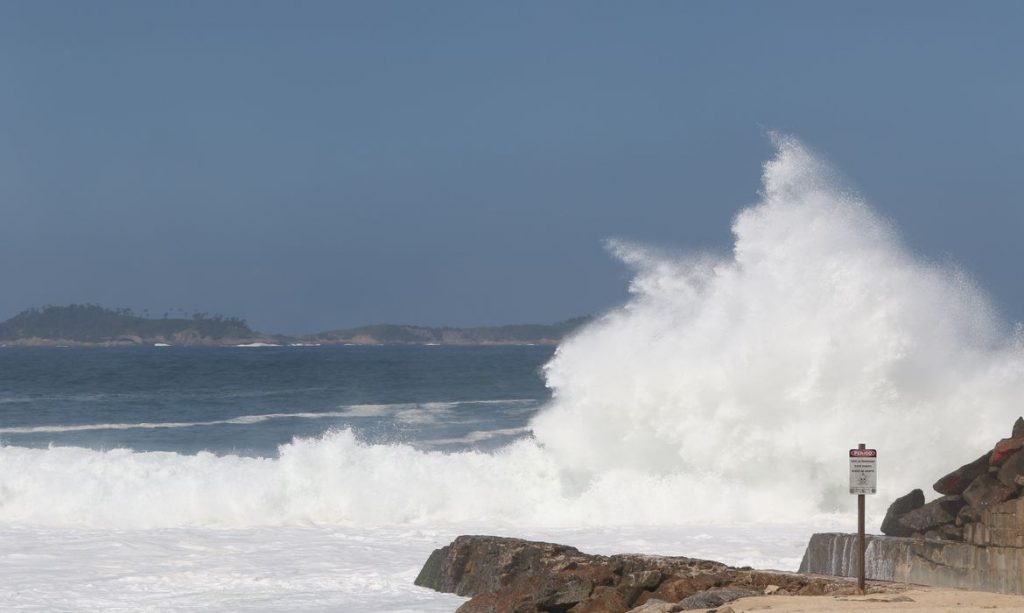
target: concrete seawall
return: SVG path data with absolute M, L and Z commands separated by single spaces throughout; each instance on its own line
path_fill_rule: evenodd
M 868 579 L 911 583 L 934 586 L 972 589 L 1024 595 L 1024 549 L 1013 547 L 985 546 L 949 541 L 928 541 L 910 538 L 867 536 L 865 571 Z M 847 577 L 856 576 L 856 534 L 825 533 L 812 535 L 800 567 L 801 572 Z
M 1016 499 L 984 509 L 979 520 L 963 526 L 964 541 L 926 540 L 922 538 L 904 538 L 868 535 L 866 539 L 865 574 L 867 579 L 912 583 L 925 585 L 983 590 L 1014 594 L 1024 594 L 1024 499 Z M 801 572 L 847 577 L 855 577 L 857 566 L 856 548 L 857 534 L 824 533 L 812 535 L 800 567 Z

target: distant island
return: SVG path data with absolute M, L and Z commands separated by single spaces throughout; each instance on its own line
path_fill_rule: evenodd
M 151 317 L 126 309 L 111 309 L 93 304 L 74 304 L 66 306 L 49 306 L 26 310 L 0 324 L 0 346 L 211 346 L 322 345 L 504 345 L 527 344 L 553 345 L 588 321 L 591 317 L 580 317 L 553 324 L 531 324 L 462 328 L 385 324 L 327 331 L 308 335 L 295 336 L 257 333 L 242 318 L 195 313 L 190 317 Z

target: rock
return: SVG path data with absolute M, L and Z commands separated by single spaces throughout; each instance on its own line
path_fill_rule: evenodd
M 901 516 L 897 520 L 901 531 L 905 531 L 906 535 L 911 535 L 917 533 L 923 533 L 937 528 L 941 525 L 954 522 L 957 514 L 965 503 L 961 496 L 950 495 L 941 497 Z
M 589 555 L 567 546 L 488 536 L 460 536 L 449 545 L 434 551 L 416 579 L 417 585 L 472 597 L 458 609 L 459 613 L 624 613 L 628 610 L 652 612 L 683 610 L 683 601 L 706 610 L 736 598 L 760 594 L 771 584 L 779 591 L 832 593 L 838 586 L 822 580 L 793 574 L 732 568 L 717 562 L 681 557 L 648 556 L 631 554 L 609 556 Z
M 905 528 L 898 523 L 898 518 L 907 513 L 921 507 L 925 504 L 924 495 L 921 489 L 914 489 L 909 493 L 895 500 L 888 509 L 881 525 L 881 531 L 885 534 L 891 536 L 910 536 L 910 532 L 907 532 Z
M 766 595 L 772 595 L 780 591 L 780 586 L 774 585 L 769 585 L 765 587 L 763 593 Z
M 1024 448 L 1010 455 L 998 470 L 996 477 L 1003 485 L 1016 489 L 1016 478 L 1024 473 Z
M 643 589 L 655 589 L 662 583 L 662 572 L 655 570 L 650 571 L 645 571 L 629 573 L 623 577 L 620 585 L 627 587 L 637 587 Z
M 1024 437 L 1013 437 L 1015 438 L 1003 439 L 996 444 L 989 457 L 989 464 L 993 466 L 999 466 L 1014 452 L 1024 446 Z
M 735 613 L 735 611 L 731 606 L 727 605 L 724 606 L 719 608 L 718 608 L 716 612 L 714 613 Z
M 600 586 L 595 589 L 593 595 L 587 600 L 570 609 L 570 613 L 624 613 L 630 608 L 630 604 L 624 600 L 618 589 L 607 586 Z
M 642 605 L 629 610 L 629 613 L 674 613 L 680 610 L 677 604 L 655 599 L 650 599 Z
M 963 541 L 963 530 L 961 527 L 951 524 L 945 524 L 936 529 L 940 539 L 952 541 Z
M 672 602 L 678 602 L 694 594 L 716 587 L 718 583 L 715 576 L 704 575 L 700 575 L 695 577 L 685 577 L 666 580 L 651 597 Z
M 578 603 L 587 599 L 591 594 L 594 588 L 593 583 L 576 575 L 568 575 L 561 581 L 559 577 L 553 578 L 545 584 L 539 591 L 540 595 L 534 598 L 537 608 L 547 611 L 565 610 Z
M 987 453 L 974 461 L 964 465 L 941 478 L 933 485 L 933 489 L 939 493 L 945 495 L 959 495 L 969 486 L 971 482 L 979 476 L 986 473 L 989 466 L 989 460 L 990 454 Z
M 1020 438 L 1024 437 L 1024 417 L 1019 417 L 1014 424 L 1012 429 L 1011 438 Z
M 981 518 L 981 511 L 969 506 L 964 506 L 958 513 L 954 524 L 961 527 L 969 523 L 979 522 Z
M 991 506 L 1007 500 L 1016 493 L 1016 487 L 1009 487 L 1003 484 L 996 478 L 989 474 L 985 474 L 975 479 L 963 494 L 963 498 L 971 507 L 982 511 Z
M 761 595 L 759 592 L 745 588 L 726 587 L 724 588 L 714 588 L 695 594 L 684 599 L 678 603 L 679 610 L 716 608 L 724 604 L 744 597 Z
M 571 565 L 590 564 L 606 562 L 608 558 L 583 554 L 573 547 L 509 538 L 486 536 L 459 536 L 449 545 L 433 552 L 415 580 L 416 585 L 444 592 L 450 592 L 463 596 L 494 591 L 512 582 L 513 577 L 527 575 L 542 575 L 549 572 L 564 570 Z

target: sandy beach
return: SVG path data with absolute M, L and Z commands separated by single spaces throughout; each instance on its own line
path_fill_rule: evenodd
M 1010 595 L 952 589 L 917 586 L 908 586 L 905 590 L 891 593 L 871 593 L 864 595 L 824 596 L 763 596 L 744 598 L 729 604 L 735 613 L 759 611 L 786 612 L 862 612 L 883 613 L 901 611 L 955 612 L 996 610 L 1005 611 L 1024 611 L 1024 596 Z M 719 610 L 729 611 L 725 606 Z

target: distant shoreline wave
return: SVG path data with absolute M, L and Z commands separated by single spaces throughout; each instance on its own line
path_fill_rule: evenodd
M 370 417 L 384 415 L 394 415 L 401 421 L 427 422 L 429 413 L 449 410 L 468 405 L 511 404 L 528 404 L 542 401 L 539 399 L 499 399 L 495 400 L 477 400 L 441 402 L 377 404 L 359 404 L 349 405 L 340 410 L 316 412 L 280 412 L 244 415 L 218 420 L 162 422 L 105 423 L 0 427 L 0 434 L 24 434 L 57 433 L 108 430 L 167 429 L 225 425 L 249 425 L 277 419 L 321 419 L 355 417 Z M 417 413 L 425 414 L 418 417 Z

